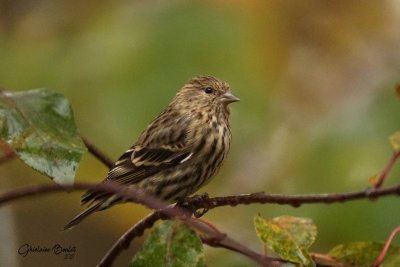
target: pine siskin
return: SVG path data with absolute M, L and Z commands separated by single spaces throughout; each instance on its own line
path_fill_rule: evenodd
M 109 172 L 107 177 L 103 182 L 111 181 L 119 184 L 126 185 L 153 195 L 165 201 L 176 201 L 192 194 L 208 182 L 217 172 L 229 150 L 231 139 L 231 133 L 228 120 L 230 112 L 227 104 L 240 100 L 231 93 L 228 83 L 211 76 L 194 77 L 179 90 L 172 102 L 166 108 L 147 128 L 140 136 L 137 142 L 119 158 Z M 64 231 L 76 225 L 93 212 L 105 209 L 114 204 L 124 202 L 121 198 L 109 194 L 89 191 L 81 198 L 82 205 L 92 201 L 91 205 L 65 226 Z

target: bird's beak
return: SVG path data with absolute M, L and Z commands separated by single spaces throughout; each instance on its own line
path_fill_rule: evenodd
M 229 91 L 227 92 L 222 95 L 221 96 L 221 102 L 225 104 L 229 104 L 233 102 L 237 102 L 241 100 L 236 96 L 234 95 Z

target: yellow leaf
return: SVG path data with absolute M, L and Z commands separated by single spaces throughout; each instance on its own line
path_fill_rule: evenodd
M 256 233 L 259 238 L 265 246 L 273 251 L 283 259 L 300 264 L 303 266 L 315 266 L 308 251 L 308 249 L 315 240 L 317 234 L 316 227 L 312 222 L 311 219 L 305 218 L 300 218 L 288 216 L 283 216 L 275 218 L 271 220 L 265 219 L 260 216 L 255 216 L 254 222 Z
M 378 179 L 377 175 L 375 175 L 371 177 L 368 179 L 368 184 L 372 186 L 376 185 L 376 184 L 378 180 Z
M 399 152 L 400 150 L 400 131 L 396 132 L 392 135 L 391 135 L 389 139 L 393 149 L 395 152 Z

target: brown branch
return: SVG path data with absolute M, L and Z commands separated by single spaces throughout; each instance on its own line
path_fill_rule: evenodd
M 201 237 L 202 242 L 212 247 L 224 248 L 228 250 L 236 252 L 256 261 L 262 266 L 274 267 L 278 267 L 287 262 L 280 259 L 269 258 L 253 251 L 244 246 L 237 242 L 232 242 L 234 241 L 227 239 L 229 238 L 221 239 L 210 237 Z
M 110 158 L 103 152 L 90 142 L 87 138 L 83 137 L 81 137 L 89 152 L 94 156 L 101 162 L 109 168 L 112 168 L 114 164 L 114 161 Z
M 22 187 L 0 194 L 0 205 L 15 200 L 31 196 L 36 195 L 55 192 L 60 191 L 83 190 L 92 190 L 102 192 L 106 192 L 111 194 L 115 194 L 122 197 L 127 199 L 127 200 L 142 204 L 150 208 L 158 209 L 164 207 L 163 203 L 157 199 L 144 193 L 140 191 L 136 190 L 110 182 L 111 183 L 102 183 L 98 184 L 94 183 L 77 183 L 69 185 L 61 185 L 53 183 L 35 185 L 31 186 Z
M 352 266 L 345 264 L 341 263 L 329 256 L 325 254 L 315 253 L 311 253 L 311 256 L 315 263 L 318 267 L 322 266 L 331 267 L 355 267 L 353 264 Z
M 374 264 L 373 263 L 372 267 L 379 267 L 383 261 L 387 253 L 394 238 L 399 232 L 400 234 L 400 226 L 398 227 L 392 231 L 385 244 L 384 247 L 381 252 Z
M 392 169 L 396 162 L 400 157 L 400 151 L 396 151 L 398 152 L 394 152 L 391 158 L 387 164 L 384 170 L 380 176 L 380 177 L 374 186 L 376 188 L 380 188 L 383 184 L 386 178 Z
M 258 203 L 259 204 L 263 204 L 267 203 L 272 204 L 290 205 L 297 208 L 303 204 L 311 204 L 324 203 L 326 204 L 350 201 L 364 199 L 374 199 L 385 196 L 394 195 L 400 195 L 400 184 L 391 187 L 376 189 L 370 189 L 346 193 L 342 193 L 299 195 L 268 194 L 263 192 L 248 194 L 234 195 L 221 197 L 205 198 L 188 198 L 186 201 L 192 206 L 198 209 L 202 208 L 205 209 L 212 209 L 217 207 L 226 206 L 246 205 Z

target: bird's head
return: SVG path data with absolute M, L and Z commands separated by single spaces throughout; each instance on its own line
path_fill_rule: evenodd
M 231 93 L 229 85 L 225 82 L 215 77 L 211 76 L 198 76 L 193 78 L 180 89 L 177 94 L 175 98 L 175 102 L 183 108 L 201 108 L 206 110 L 221 109 L 228 111 L 228 104 L 239 101 L 240 99 Z

